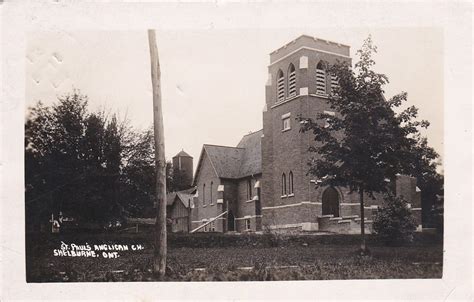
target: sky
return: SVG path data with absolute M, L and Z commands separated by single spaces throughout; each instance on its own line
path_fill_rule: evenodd
M 374 58 L 376 62 L 375 70 L 388 76 L 390 82 L 385 88 L 387 99 L 403 90 L 408 93 L 408 105 L 414 105 L 419 108 L 419 118 L 428 120 L 431 124 L 428 130 L 422 132 L 438 153 L 443 157 L 443 32 L 435 28 L 301 28 L 257 29 L 157 30 L 156 34 L 162 75 L 162 95 L 164 119 L 166 156 L 168 160 L 183 149 L 194 157 L 195 167 L 203 144 L 235 146 L 244 134 L 262 129 L 262 111 L 265 101 L 265 85 L 268 75 L 269 53 L 303 34 L 350 45 L 353 63 L 357 61 L 356 52 L 370 33 L 378 51 Z M 75 88 L 88 96 L 91 110 L 107 109 L 129 119 L 134 128 L 144 129 L 152 125 L 152 93 L 148 41 L 146 31 L 57 31 L 53 32 L 29 32 L 26 56 L 26 106 L 32 106 L 39 100 L 49 105 L 57 101 L 57 97 L 70 92 Z

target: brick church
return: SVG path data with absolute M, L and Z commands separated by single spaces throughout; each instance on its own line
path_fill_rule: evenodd
M 321 187 L 318 180 L 307 174 L 309 160 L 312 155 L 307 150 L 314 141 L 311 133 L 301 133 L 299 124 L 296 118 L 299 114 L 310 117 L 322 112 L 333 114 L 327 102 L 328 94 L 333 86 L 337 84 L 337 80 L 326 72 L 326 67 L 339 61 L 351 62 L 349 46 L 338 43 L 303 35 L 271 53 L 266 86 L 266 98 L 263 111 L 263 129 L 243 136 L 237 146 L 203 145 L 193 182 L 196 189 L 193 199 L 193 206 L 190 212 L 190 231 L 242 232 L 272 230 L 283 231 L 327 231 L 339 233 L 360 233 L 360 207 L 357 193 L 350 193 L 348 189 L 343 187 Z M 420 193 L 414 178 L 400 175 L 394 180 L 386 180 L 392 186 L 397 196 L 405 196 L 421 228 L 421 208 Z M 383 201 L 381 195 L 376 195 L 374 200 L 365 196 L 365 226 L 368 233 L 372 230 L 372 218 Z

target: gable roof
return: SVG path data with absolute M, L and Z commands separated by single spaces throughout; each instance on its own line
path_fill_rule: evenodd
M 203 149 L 204 148 L 208 157 L 212 164 L 218 177 L 225 178 L 239 178 L 240 166 L 245 149 L 241 148 L 221 146 L 209 145 L 204 145 Z
M 262 173 L 262 167 L 261 138 L 263 133 L 263 129 L 255 132 L 244 136 L 239 143 L 237 147 L 245 149 L 242 161 L 240 168 L 240 173 L 241 177 Z
M 187 209 L 189 205 L 193 207 L 193 201 L 194 193 L 196 188 L 193 187 L 193 188 L 181 191 L 168 193 L 167 196 L 166 205 L 168 206 L 172 206 L 176 200 L 179 200 Z
M 177 198 L 181 201 L 185 208 L 188 208 L 189 206 L 193 207 L 193 194 L 184 193 L 180 192 L 177 192 Z
M 220 178 L 237 179 L 256 174 L 260 174 L 262 170 L 261 166 L 261 137 L 263 130 L 258 131 L 244 136 L 236 147 L 212 145 L 204 144 L 197 167 L 194 182 L 197 179 L 204 157 L 207 156 L 216 174 Z
M 179 157 L 191 157 L 192 159 L 192 156 L 187 153 L 183 150 L 181 151 L 172 158 Z

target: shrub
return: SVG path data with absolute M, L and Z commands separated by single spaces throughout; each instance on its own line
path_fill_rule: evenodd
M 284 236 L 276 231 L 272 231 L 268 225 L 265 225 L 264 228 L 263 232 L 263 236 L 269 247 L 279 247 L 283 244 L 284 240 L 283 238 Z
M 373 223 L 373 229 L 378 239 L 387 244 L 392 245 L 399 245 L 403 243 L 413 241 L 413 234 L 416 229 L 416 224 L 411 212 L 408 207 L 406 200 L 389 194 L 385 199 L 385 203 L 383 207 L 378 210 Z

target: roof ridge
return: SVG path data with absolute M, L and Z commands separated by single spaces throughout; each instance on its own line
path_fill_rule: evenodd
M 257 133 L 261 131 L 263 131 L 263 127 L 262 129 L 255 131 L 252 132 L 250 133 L 242 135 L 245 136 L 243 137 L 247 136 Z
M 350 47 L 350 46 L 346 44 L 333 41 L 325 39 L 310 35 L 306 34 L 302 34 L 294 39 L 293 39 L 289 42 L 271 52 L 270 51 L 270 55 L 276 53 L 280 50 L 283 49 L 296 42 L 296 40 L 300 39 L 303 37 L 309 38 L 314 40 L 317 41 L 317 40 L 331 44 L 337 45 L 339 46 Z
M 221 145 L 207 144 L 203 144 L 203 146 L 221 147 L 224 148 L 240 149 L 246 149 L 241 147 L 225 146 Z

